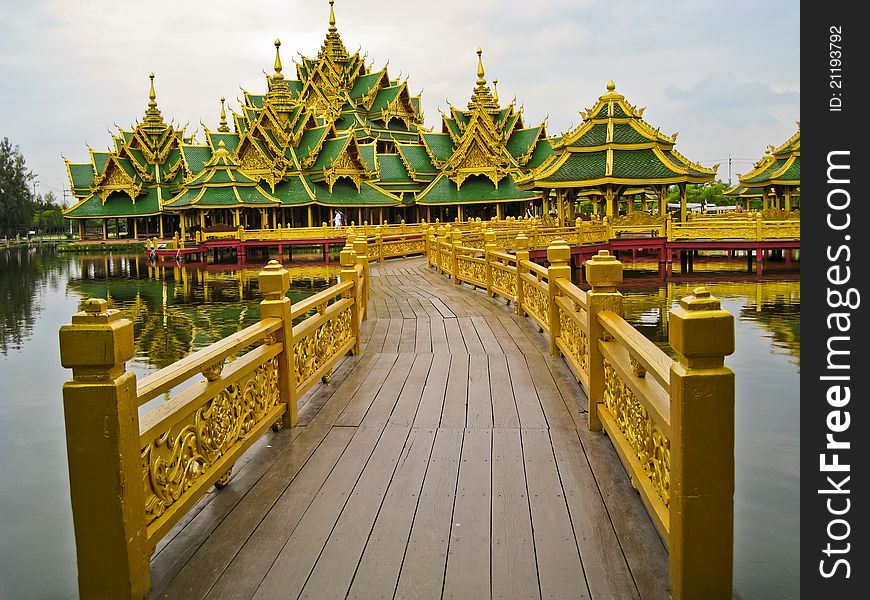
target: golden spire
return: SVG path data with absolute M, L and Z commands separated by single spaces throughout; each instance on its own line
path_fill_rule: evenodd
M 613 92 L 614 91 L 616 86 L 613 80 L 609 80 L 607 84 L 607 89 L 609 92 Z
M 493 99 L 496 104 L 499 102 L 498 97 L 497 89 L 498 79 L 494 77 L 493 82 L 493 94 L 494 98 Z
M 329 28 L 329 32 L 335 32 L 337 31 L 333 5 L 334 5 L 334 0 L 329 0 L 330 7 Z
M 279 39 L 276 39 L 274 43 L 276 50 L 276 56 L 274 66 L 275 74 L 272 79 L 282 80 L 284 78 L 281 72 L 282 70 L 282 66 L 280 58 L 280 51 L 279 51 L 281 43 Z
M 147 133 L 160 133 L 167 127 L 163 120 L 160 110 L 157 108 L 156 95 L 154 84 L 154 72 L 149 74 L 150 81 L 149 98 L 148 107 L 145 112 L 145 118 L 142 126 Z
M 478 62 L 477 77 L 478 75 L 477 85 L 482 86 L 486 84 L 486 80 L 484 78 L 485 74 L 482 62 L 482 50 L 479 46 L 476 51 L 478 58 Z
M 330 7 L 329 26 L 327 35 L 318 57 L 328 56 L 335 62 L 344 62 L 348 60 L 349 56 L 337 31 L 336 22 L 334 12 L 334 0 L 329 0 Z
M 149 101 L 148 106 L 151 108 L 156 108 L 157 105 L 156 100 L 156 95 L 154 85 L 154 81 L 155 75 L 152 71 L 149 75 L 150 81 Z
M 225 99 L 223 96 L 219 99 L 221 100 L 220 124 L 218 130 L 220 132 L 228 132 L 230 131 L 227 123 L 225 109 Z

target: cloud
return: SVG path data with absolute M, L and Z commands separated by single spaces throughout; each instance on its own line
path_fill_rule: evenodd
M 665 96 L 678 104 L 686 116 L 701 124 L 715 124 L 740 129 L 769 125 L 776 122 L 784 112 L 791 112 L 797 121 L 799 102 L 799 91 L 787 89 L 779 91 L 767 84 L 757 81 L 741 81 L 732 73 L 725 70 L 708 74 L 689 88 L 671 86 L 665 87 Z

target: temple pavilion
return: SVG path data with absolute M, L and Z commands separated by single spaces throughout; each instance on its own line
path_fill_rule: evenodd
M 779 147 L 769 146 L 764 156 L 756 163 L 751 171 L 743 175 L 738 174 L 739 182 L 733 187 L 725 192 L 726 196 L 734 198 L 738 202 L 742 200 L 747 204 L 751 198 L 762 198 L 762 211 L 773 210 L 790 212 L 799 204 L 800 192 L 800 123 L 797 132 Z
M 638 197 L 644 210 L 649 193 L 658 197 L 657 214 L 665 215 L 668 186 L 677 185 L 680 190 L 680 219 L 686 220 L 686 183 L 705 183 L 714 179 L 718 165 L 708 169 L 688 160 L 674 149 L 678 133 L 665 135 L 641 119 L 645 108 L 638 108 L 628 103 L 623 95 L 617 93 L 614 81 L 607 83 L 607 91 L 592 108 L 580 113 L 584 121 L 577 128 L 563 135 L 554 146 L 552 155 L 517 181 L 518 188 L 526 190 L 542 190 L 545 211 L 554 213 L 559 224 L 575 220 L 576 206 L 581 199 L 592 203 L 594 214 L 603 214 L 612 220 L 620 214 L 621 205 L 627 214 L 633 212 Z
M 125 224 L 128 236 L 194 237 L 194 232 L 322 225 L 341 209 L 345 224 L 499 217 L 524 214 L 531 204 L 539 214 L 555 208 L 561 223 L 573 218 L 577 199 L 585 198 L 609 217 L 618 213 L 621 202 L 631 212 L 635 197 L 664 199 L 668 185 L 680 184 L 685 207 L 685 184 L 710 181 L 716 173 L 688 161 L 673 149 L 676 136 L 665 136 L 640 119 L 644 109 L 636 110 L 610 85 L 593 109 L 584 114 L 584 124 L 560 138 L 548 138 L 544 123 L 527 127 L 515 102 L 500 104 L 496 78 L 488 85 L 481 50 L 477 50 L 477 80 L 465 109 L 450 104 L 437 132 L 424 127 L 420 94 L 412 94 L 405 79 L 391 77 L 386 68 L 374 69 L 359 52 L 348 53 L 336 26 L 334 0 L 330 0 L 329 27 L 316 57 L 294 60 L 295 78 L 286 77 L 277 39 L 273 72 L 266 75 L 263 93 L 244 91 L 239 110 L 229 110 L 221 97 L 219 126 L 213 130 L 206 127 L 201 141 L 166 122 L 157 105 L 153 73 L 151 78 L 144 120 L 113 135 L 114 147 L 105 152 L 91 151 L 88 163 L 66 162 L 76 202 L 64 215 L 79 222 L 82 235 L 88 220 L 100 221 L 104 238 L 108 223 Z

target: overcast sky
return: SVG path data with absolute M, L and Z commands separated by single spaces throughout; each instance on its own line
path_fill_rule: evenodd
M 335 0 L 338 31 L 350 53 L 361 47 L 377 69 L 388 62 L 390 77 L 407 77 L 412 94 L 422 90 L 425 125 L 440 128 L 440 110 L 447 110 L 447 100 L 461 107 L 469 100 L 476 78 L 476 47 L 482 47 L 487 80 L 499 79 L 498 92 L 503 103 L 515 96 L 528 126 L 546 120 L 550 136 L 581 123 L 580 111 L 592 107 L 610 78 L 633 105 L 646 107 L 644 120 L 668 134 L 678 131 L 677 151 L 707 167 L 720 162 L 719 179 L 729 179 L 728 156 L 732 156 L 731 177 L 747 172 L 768 146 L 781 144 L 796 131 L 800 105 L 799 0 L 733 0 L 729 2 L 586 0 L 406 0 L 399 3 L 368 0 Z M 19 145 L 38 180 L 37 192 L 53 191 L 60 199 L 69 185 L 61 155 L 75 162 L 88 161 L 87 144 L 98 150 L 108 149 L 115 124 L 127 128 L 143 116 L 148 99 L 148 73 L 154 71 L 158 105 L 166 119 L 202 131 L 201 121 L 212 129 L 218 127 L 220 95 L 237 110 L 242 88 L 259 94 L 265 87 L 263 71 L 272 72 L 275 38 L 280 38 L 285 75 L 291 76 L 297 52 L 314 58 L 327 31 L 328 0 L 29 0 L 0 0 L 0 135 Z

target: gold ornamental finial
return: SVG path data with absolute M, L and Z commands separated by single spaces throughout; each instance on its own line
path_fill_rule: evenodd
M 279 39 L 276 39 L 274 43 L 276 50 L 276 57 L 274 66 L 275 74 L 272 79 L 276 79 L 280 80 L 283 79 L 282 70 L 282 66 L 280 58 L 280 51 L 279 51 L 281 43 Z
M 485 85 L 486 82 L 484 78 L 485 74 L 482 62 L 482 50 L 479 46 L 476 51 L 478 58 L 478 67 L 477 72 L 478 78 L 477 85 Z
M 229 128 L 227 123 L 225 109 L 225 99 L 222 95 L 221 99 L 220 97 L 221 103 L 220 124 L 218 130 L 220 132 L 229 132 Z
M 498 79 L 494 77 L 493 82 L 493 94 L 494 98 L 493 99 L 495 103 L 499 103 L 497 89 Z
M 228 156 L 229 154 L 224 141 L 220 139 L 217 150 L 215 153 L 216 156 Z
M 334 0 L 329 0 L 330 7 L 329 28 L 329 32 L 333 32 L 337 31 L 333 5 L 334 5 Z
M 155 75 L 152 71 L 149 75 L 150 80 L 149 103 L 149 107 L 156 107 L 156 95 L 154 85 L 154 81 Z
M 607 89 L 609 92 L 613 92 L 615 89 L 615 82 L 614 84 L 613 80 L 609 80 L 609 81 L 607 84 Z

